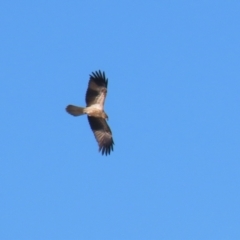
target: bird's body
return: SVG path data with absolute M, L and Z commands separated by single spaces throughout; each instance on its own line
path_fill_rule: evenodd
M 88 87 L 86 94 L 86 107 L 80 107 L 72 105 L 67 105 L 66 111 L 70 114 L 74 116 L 79 116 L 84 114 L 88 114 L 88 120 L 91 128 L 94 134 L 99 146 L 99 151 L 102 151 L 102 154 L 110 154 L 113 149 L 114 141 L 113 143 L 112 133 L 106 121 L 108 117 L 104 110 L 104 104 L 107 92 L 107 88 L 108 80 L 105 76 L 105 72 L 97 71 L 92 73 L 90 76 Z

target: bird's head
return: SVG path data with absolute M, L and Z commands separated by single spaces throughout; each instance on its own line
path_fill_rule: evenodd
M 108 116 L 104 111 L 103 113 L 103 118 L 107 120 L 108 120 Z

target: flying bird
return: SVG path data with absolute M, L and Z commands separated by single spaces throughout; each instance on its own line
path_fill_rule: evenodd
M 107 93 L 108 80 L 105 76 L 105 73 L 100 71 L 91 72 L 88 87 L 85 98 L 86 102 L 86 107 L 80 107 L 72 105 L 68 105 L 65 110 L 70 114 L 74 116 L 79 116 L 84 114 L 88 114 L 88 121 L 92 130 L 97 141 L 99 146 L 99 150 L 102 154 L 108 155 L 112 150 L 113 152 L 113 147 L 114 143 L 111 130 L 107 123 L 108 117 L 104 110 L 104 104 Z

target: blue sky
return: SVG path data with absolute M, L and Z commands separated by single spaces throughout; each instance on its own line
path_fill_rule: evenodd
M 0 1 L 0 67 L 1 116 L 0 139 L 0 239 L 9 240 L 24 239 L 105 239 L 185 239 L 224 239 L 240 239 L 240 113 L 239 109 L 240 95 L 240 31 L 240 1 L 105 1 Z M 64 112 L 68 104 L 84 105 L 87 85 L 90 72 L 103 69 L 109 79 L 108 94 L 105 106 L 115 143 L 114 153 L 107 157 L 101 155 L 87 121 L 86 116 L 75 118 Z

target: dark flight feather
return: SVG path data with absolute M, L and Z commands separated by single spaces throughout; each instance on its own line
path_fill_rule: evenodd
M 87 106 L 91 106 L 91 105 L 99 103 L 103 106 L 104 104 L 104 102 L 107 92 L 108 79 L 105 77 L 105 73 L 100 71 L 92 72 L 92 75 L 90 75 L 89 83 L 88 84 L 88 88 L 86 94 L 86 98 L 85 98 Z
M 88 116 L 88 120 L 91 128 L 94 134 L 99 146 L 99 151 L 101 151 L 103 156 L 104 154 L 106 155 L 110 154 L 111 151 L 113 151 L 113 147 L 114 143 L 112 136 L 112 133 L 105 119 L 101 118 L 91 117 Z

